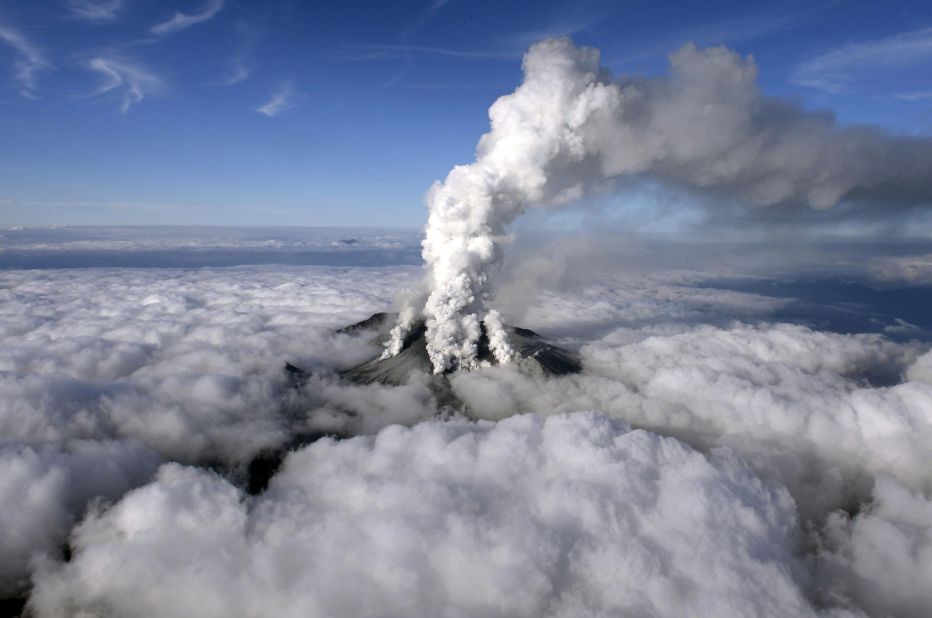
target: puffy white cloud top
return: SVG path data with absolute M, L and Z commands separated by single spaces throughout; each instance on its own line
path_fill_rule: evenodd
M 116 499 L 130 489 L 148 481 L 162 458 L 207 464 L 244 465 L 261 449 L 289 441 L 292 433 L 308 427 L 306 414 L 328 418 L 334 411 L 322 400 L 289 394 L 284 388 L 283 364 L 289 360 L 309 367 L 350 365 L 372 355 L 372 341 L 334 334 L 333 330 L 390 304 L 394 293 L 412 279 L 414 270 L 275 268 L 211 270 L 105 269 L 46 271 L 0 271 L 0 585 L 0 596 L 25 591 L 32 563 L 39 557 L 60 557 L 70 529 L 91 501 Z M 387 413 L 378 418 L 372 406 L 368 428 L 430 415 L 424 408 L 431 400 L 425 388 L 410 387 L 393 393 L 389 400 L 409 415 Z M 326 385 L 345 411 L 379 398 L 378 387 L 366 390 L 366 397 L 351 398 L 339 385 Z M 290 404 L 297 419 L 283 413 Z
M 378 354 L 373 337 L 335 334 L 334 329 L 390 307 L 397 291 L 419 280 L 418 270 L 402 267 L 367 269 L 266 267 L 198 270 L 113 269 L 0 272 L 0 431 L 0 596 L 33 594 L 39 615 L 256 615 L 437 615 L 537 615 L 638 614 L 805 615 L 815 613 L 921 616 L 929 606 L 927 587 L 932 389 L 928 347 L 915 341 L 896 343 L 881 334 L 845 335 L 766 321 L 788 301 L 709 287 L 702 273 L 669 272 L 575 275 L 568 289 L 520 290 L 524 326 L 538 327 L 581 352 L 583 374 L 547 380 L 504 367 L 455 375 L 451 387 L 485 423 L 440 414 L 426 375 L 402 387 L 345 384 L 332 372 Z M 287 444 L 300 433 L 367 434 L 343 442 L 322 441 L 292 454 L 264 494 L 246 497 L 242 489 L 242 469 L 258 451 Z M 287 360 L 316 371 L 305 387 L 288 390 L 282 368 Z
M 893 344 L 879 335 L 841 335 L 815 331 L 796 325 L 748 325 L 739 323 L 727 328 L 707 326 L 683 326 L 620 329 L 582 348 L 585 373 L 556 380 L 542 380 L 506 368 L 465 373 L 453 378 L 454 390 L 485 418 L 503 418 L 518 411 L 565 411 L 590 407 L 622 418 L 635 425 L 678 437 L 701 449 L 730 445 L 761 472 L 786 484 L 799 502 L 805 517 L 818 517 L 854 498 L 868 498 L 874 474 L 885 471 L 915 488 L 932 491 L 932 462 L 928 446 L 932 437 L 932 384 L 918 381 L 900 382 L 900 373 L 916 374 L 924 359 L 914 362 L 916 351 L 912 345 Z
M 814 614 L 799 583 L 805 573 L 791 553 L 795 531 L 795 506 L 784 489 L 761 482 L 749 468 L 724 451 L 706 457 L 680 443 L 589 412 L 549 417 L 517 416 L 498 423 L 427 422 L 410 429 L 390 427 L 373 437 L 320 441 L 291 455 L 267 492 L 253 502 L 213 473 L 171 464 L 163 467 L 154 483 L 133 492 L 109 511 L 92 516 L 75 531 L 76 556 L 69 564 L 42 572 L 31 603 L 39 616 L 92 615 L 147 616 L 586 616 L 609 615 L 699 616 L 802 616 Z
M 925 495 L 907 490 L 892 478 L 880 477 L 873 491 L 873 501 L 866 511 L 852 518 L 843 513 L 835 513 L 826 524 L 823 536 L 826 549 L 820 556 L 821 578 L 829 601 L 852 599 L 871 615 L 881 616 L 885 615 L 920 618 L 928 615 L 932 602 L 932 512 L 932 501 Z
M 221 270 L 95 269 L 68 271 L 0 271 L 0 415 L 0 436 L 32 444 L 76 438 L 120 437 L 138 439 L 168 457 L 184 461 L 248 461 L 258 450 L 287 441 L 288 429 L 282 415 L 285 361 L 309 366 L 349 366 L 371 355 L 370 342 L 333 334 L 334 329 L 389 306 L 395 293 L 411 281 L 415 269 L 275 268 Z
M 118 442 L 75 441 L 62 449 L 50 446 L 36 448 L 20 445 L 0 445 L 0 561 L 0 596 L 18 593 L 28 583 L 29 563 L 42 557 L 59 554 L 71 528 L 91 500 L 114 500 L 132 488 L 148 481 L 154 473 L 159 463 L 158 456 L 135 442 Z

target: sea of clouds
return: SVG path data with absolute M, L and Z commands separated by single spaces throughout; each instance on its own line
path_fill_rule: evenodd
M 25 599 L 35 616 L 589 616 L 612 615 L 697 616 L 926 616 L 932 606 L 932 365 L 927 325 L 905 320 L 897 307 L 840 301 L 823 310 L 863 315 L 864 333 L 822 326 L 833 321 L 784 320 L 807 299 L 762 291 L 794 257 L 777 264 L 745 254 L 746 269 L 691 260 L 652 268 L 651 247 L 625 248 L 627 270 L 603 246 L 581 251 L 571 243 L 567 251 L 516 250 L 497 284 L 505 317 L 579 353 L 585 370 L 577 375 L 546 379 L 501 366 L 453 376 L 452 389 L 468 410 L 439 410 L 425 375 L 399 387 L 345 384 L 335 373 L 380 353 L 372 334 L 338 334 L 337 328 L 399 305 L 396 298 L 422 279 L 422 271 L 383 247 L 383 266 L 271 265 L 225 268 L 85 268 L 0 271 L 0 597 Z M 288 455 L 265 489 L 249 487 L 248 466 L 259 455 L 283 449 Z M 861 270 L 878 297 L 906 288 L 899 270 L 880 280 L 872 257 L 843 271 Z M 283 369 L 286 361 L 312 373 L 304 384 L 295 383 Z

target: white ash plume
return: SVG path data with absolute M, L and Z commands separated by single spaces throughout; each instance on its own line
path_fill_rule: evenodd
M 385 349 L 380 357 L 382 360 L 393 357 L 401 352 L 406 337 L 413 327 L 417 320 L 417 314 L 413 306 L 407 305 L 400 312 L 397 323 L 390 331 L 390 338 L 385 344 Z
M 422 253 L 430 269 L 430 294 L 422 312 L 427 324 L 428 349 L 435 372 L 477 367 L 477 346 L 490 298 L 488 270 L 501 260 L 505 228 L 529 206 L 564 204 L 615 178 L 648 177 L 689 189 L 707 191 L 754 206 L 804 204 L 817 209 L 830 208 L 846 197 L 893 203 L 932 197 L 932 140 L 891 136 L 870 128 L 838 128 L 830 114 L 806 111 L 792 104 L 764 96 L 757 85 L 757 63 L 724 47 L 700 49 L 690 43 L 670 56 L 670 74 L 655 78 L 614 78 L 601 64 L 597 49 L 577 46 L 566 37 L 535 43 L 523 58 L 524 81 L 513 93 L 500 98 L 489 108 L 491 130 L 479 140 L 476 162 L 454 167 L 443 182 L 436 182 L 426 197 L 430 211 Z M 400 348 L 406 330 L 402 324 L 385 354 Z
M 483 322 L 485 327 L 489 343 L 489 347 L 496 360 L 501 364 L 506 364 L 512 362 L 516 357 L 516 353 L 513 347 L 509 343 L 505 327 L 498 312 L 494 310 L 490 310 L 486 315 Z

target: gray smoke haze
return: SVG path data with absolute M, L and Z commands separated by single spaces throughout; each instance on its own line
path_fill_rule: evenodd
M 627 77 L 616 79 L 600 63 L 599 51 L 562 38 L 545 40 L 532 46 L 523 59 L 524 82 L 511 94 L 499 98 L 489 110 L 491 130 L 480 139 L 475 163 L 455 167 L 443 182 L 435 183 L 428 195 L 429 216 L 423 254 L 430 268 L 429 295 L 422 311 L 428 324 L 428 349 L 436 372 L 477 368 L 477 344 L 493 293 L 489 284 L 490 268 L 501 260 L 507 226 L 529 207 L 561 205 L 602 187 L 614 179 L 645 177 L 756 207 L 803 204 L 815 209 L 829 209 L 845 198 L 872 202 L 876 205 L 932 199 L 932 139 L 896 137 L 868 127 L 838 127 L 830 113 L 807 111 L 787 102 L 763 96 L 757 83 L 758 68 L 754 61 L 723 47 L 701 49 L 690 44 L 671 54 L 669 74 L 657 78 Z M 494 334 L 495 313 L 484 327 Z

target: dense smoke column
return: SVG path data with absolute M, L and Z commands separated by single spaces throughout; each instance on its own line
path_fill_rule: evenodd
M 502 97 L 489 109 L 492 130 L 479 141 L 476 163 L 455 167 L 443 182 L 434 184 L 427 198 L 430 212 L 422 253 L 430 269 L 430 295 L 423 310 L 427 323 L 428 351 L 436 373 L 453 368 L 471 369 L 477 365 L 477 346 L 481 331 L 480 323 L 483 319 L 496 359 L 506 363 L 513 355 L 497 314 L 489 317 L 484 307 L 489 296 L 488 267 L 500 260 L 505 227 L 517 217 L 529 203 L 553 198 L 549 173 L 551 167 L 562 167 L 585 158 L 585 150 L 573 131 L 599 106 L 599 91 L 611 87 L 602 81 L 608 76 L 600 69 L 598 52 L 590 48 L 577 48 L 567 39 L 553 39 L 534 45 L 524 59 L 525 82 L 512 94 Z
M 724 200 L 738 200 L 753 207 L 792 203 L 827 209 L 846 196 L 886 202 L 932 198 L 932 140 L 895 137 L 867 128 L 838 128 L 829 114 L 805 111 L 787 102 L 764 97 L 757 86 L 757 64 L 723 47 L 700 49 L 690 43 L 670 56 L 670 73 L 664 77 L 615 79 L 599 63 L 599 51 L 562 38 L 545 40 L 532 46 L 523 59 L 524 81 L 512 94 L 499 98 L 489 110 L 491 130 L 480 139 L 475 163 L 454 167 L 443 182 L 435 183 L 428 195 L 429 217 L 422 253 L 430 269 L 430 293 L 422 312 L 427 324 L 428 350 L 435 372 L 475 368 L 482 322 L 496 346 L 496 359 L 505 363 L 511 355 L 499 318 L 488 319 L 489 267 L 501 259 L 505 228 L 529 206 L 560 204 L 580 197 L 588 190 L 614 178 L 645 176 L 694 190 L 713 191 Z M 408 327 L 401 322 L 384 354 L 397 353 Z

